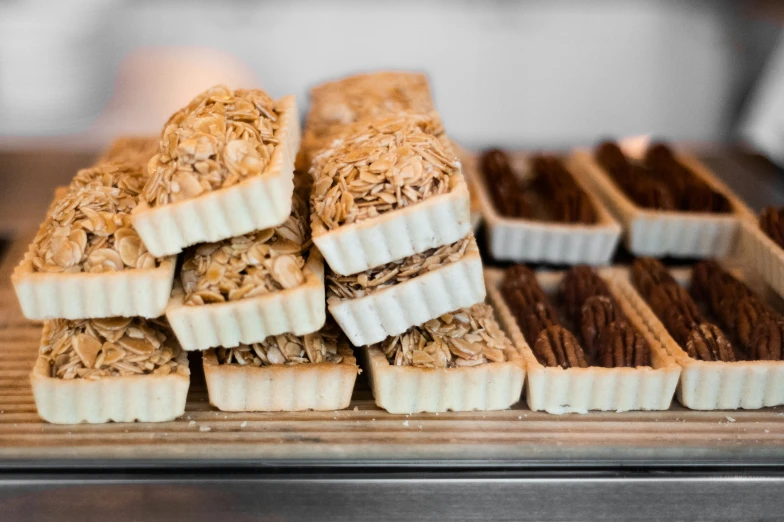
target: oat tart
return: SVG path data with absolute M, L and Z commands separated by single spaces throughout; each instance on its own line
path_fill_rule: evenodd
M 591 410 L 611 411 L 650 410 L 669 409 L 678 381 L 681 369 L 662 344 L 669 340 L 652 334 L 625 296 L 627 289 L 613 277 L 602 277 L 587 266 L 577 267 L 569 272 L 535 272 L 519 265 L 502 272 L 494 269 L 486 270 L 488 294 L 497 311 L 502 324 L 522 353 L 527 369 L 526 400 L 531 409 L 555 414 L 586 413 Z
M 314 182 L 311 197 L 311 218 L 313 239 L 332 270 L 341 275 L 351 275 L 430 249 L 453 243 L 468 235 L 471 230 L 468 190 L 457 159 L 443 135 L 443 129 L 437 115 L 408 115 L 353 124 L 345 127 L 332 144 L 317 155 L 310 170 Z
M 328 309 L 354 346 L 370 345 L 382 341 L 389 336 L 401 334 L 413 326 L 419 325 L 453 310 L 468 307 L 485 300 L 485 291 L 480 254 L 472 234 L 454 243 L 436 248 L 350 276 L 341 276 L 332 272 L 326 276 Z
M 595 151 L 580 149 L 573 154 L 574 164 L 581 170 L 582 176 L 595 191 L 624 227 L 624 240 L 628 249 L 635 255 L 660 257 L 667 256 L 696 258 L 730 256 L 735 246 L 741 222 L 752 215 L 745 204 L 702 163 L 687 153 L 674 150 L 662 143 L 649 147 L 640 159 L 628 155 L 616 143 L 604 142 Z
M 466 163 L 466 169 L 474 183 L 487 227 L 488 248 L 491 254 L 496 260 L 597 265 L 607 264 L 611 260 L 621 235 L 621 227 L 590 187 L 577 175 L 579 171 L 566 159 L 550 154 L 518 154 L 513 156 L 499 149 L 489 149 Z
M 303 198 L 295 198 L 291 215 L 282 225 L 217 242 L 198 245 L 185 250 L 179 278 L 166 311 L 166 315 L 184 350 L 204 350 L 211 347 L 234 347 L 238 345 L 259 342 L 270 336 L 291 332 L 302 335 L 316 331 L 323 326 L 326 317 L 323 261 L 319 252 L 310 246 L 307 227 L 307 206 Z
M 520 400 L 525 374 L 525 364 L 519 352 L 498 326 L 493 316 L 493 309 L 484 303 L 443 315 L 376 344 L 359 348 L 366 361 L 366 368 L 376 404 L 391 413 L 400 414 L 407 413 L 506 409 Z
M 764 290 L 764 285 L 737 271 L 730 271 L 713 261 L 703 261 L 694 265 L 693 270 L 683 269 L 669 271 L 657 261 L 649 258 L 636 260 L 629 277 L 637 292 L 630 292 L 629 298 L 651 330 L 661 337 L 670 339 L 666 346 L 670 353 L 683 368 L 677 393 L 678 402 L 689 408 L 700 410 L 753 409 L 784 404 L 784 318 L 780 301 L 770 293 L 766 295 L 756 289 Z
M 262 90 L 232 90 L 219 85 L 203 93 L 169 119 L 162 134 L 157 154 L 151 159 L 148 167 L 150 177 L 144 189 L 141 203 L 132 216 L 134 225 L 150 251 L 157 255 L 174 254 L 193 244 L 217 241 L 278 225 L 286 220 L 291 211 L 290 204 L 293 188 L 293 163 L 299 144 L 298 116 L 294 96 L 287 96 L 275 102 Z
M 144 167 L 138 163 L 103 163 L 79 172 L 64 194 L 59 194 L 20 265 L 13 271 L 12 280 L 25 318 L 36 320 L 56 318 L 75 319 L 123 316 L 158 317 L 164 313 L 171 289 L 175 266 L 175 257 L 157 258 L 148 251 L 131 224 L 131 212 L 135 208 L 146 177 Z
M 336 410 L 345 408 L 349 405 L 357 375 L 360 371 L 349 343 L 334 323 L 329 322 L 320 331 L 300 336 L 288 333 L 269 337 L 257 343 L 243 344 L 233 348 L 219 348 L 207 350 L 203 357 L 203 366 L 211 404 L 223 411 L 271 411 Z
M 74 321 L 58 319 L 45 322 L 39 356 L 31 375 L 31 383 L 39 415 L 48 422 L 62 424 L 120 422 L 160 422 L 172 420 L 183 414 L 190 381 L 190 372 L 186 355 L 180 348 L 165 321 L 136 318 L 106 318 Z

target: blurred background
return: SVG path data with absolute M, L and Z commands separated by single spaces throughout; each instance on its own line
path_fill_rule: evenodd
M 555 0 L 420 0 L 363 1 L 359 0 L 226 1 L 142 0 L 0 0 L 0 147 L 4 187 L 0 202 L 0 233 L 12 222 L 37 223 L 40 214 L 18 213 L 21 203 L 43 208 L 50 196 L 23 193 L 37 175 L 49 187 L 59 175 L 67 181 L 83 160 L 74 153 L 93 154 L 117 135 L 158 133 L 167 117 L 199 92 L 218 82 L 234 86 L 262 86 L 274 96 L 295 93 L 304 114 L 309 86 L 354 72 L 387 68 L 419 70 L 429 73 L 437 104 L 450 134 L 464 146 L 559 147 L 594 143 L 601 137 L 649 133 L 679 141 L 715 145 L 747 143 L 776 160 L 784 160 L 784 41 L 779 37 L 784 19 L 784 2 L 731 0 Z

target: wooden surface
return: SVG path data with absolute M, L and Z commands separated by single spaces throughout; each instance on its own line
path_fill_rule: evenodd
M 0 468 L 24 465 L 47 466 L 121 459 L 128 465 L 208 463 L 254 464 L 281 461 L 364 463 L 368 461 L 446 465 L 461 461 L 467 465 L 616 465 L 621 462 L 681 465 L 690 462 L 725 464 L 784 463 L 784 407 L 756 411 L 694 412 L 675 406 L 666 412 L 596 413 L 560 416 L 531 412 L 521 403 L 510 410 L 494 412 L 389 415 L 375 406 L 365 380 L 360 378 L 350 408 L 344 411 L 292 413 L 223 413 L 209 406 L 198 353 L 190 354 L 193 375 L 185 416 L 173 422 L 156 424 L 52 425 L 39 421 L 27 377 L 37 354 L 41 325 L 22 318 L 9 281 L 10 270 L 26 247 L 26 239 L 13 243 L 0 268 Z

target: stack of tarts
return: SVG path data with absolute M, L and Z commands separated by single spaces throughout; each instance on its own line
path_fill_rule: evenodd
M 314 241 L 330 268 L 326 277 L 328 310 L 353 345 L 362 347 L 376 403 L 392 413 L 503 409 L 518 401 L 524 380 L 524 365 L 519 353 L 495 322 L 492 309 L 483 303 L 485 292 L 481 260 L 471 229 L 468 192 L 459 162 L 429 99 L 427 83 L 409 81 L 413 76 L 403 73 L 381 73 L 342 80 L 314 89 L 305 136 L 326 136 L 308 156 L 311 179 L 311 224 Z M 373 99 L 384 99 L 389 91 L 399 93 L 381 114 L 360 115 Z M 325 124 L 326 115 L 346 115 L 345 122 Z
M 211 404 L 224 411 L 248 411 L 332 410 L 348 407 L 358 368 L 352 351 L 332 325 L 325 325 L 325 302 L 322 259 L 310 242 L 306 180 L 294 174 L 293 163 L 299 144 L 297 113 L 293 96 L 276 101 L 260 90 L 231 90 L 219 86 L 202 94 L 171 118 L 163 130 L 159 151 L 149 163 L 150 177 L 133 220 L 144 240 L 163 252 L 182 251 L 180 268 L 165 314 L 184 350 L 205 350 L 203 365 Z
M 45 320 L 39 354 L 31 378 L 37 408 L 41 418 L 54 423 L 164 421 L 173 419 L 183 413 L 190 380 L 187 358 L 165 320 L 161 319 L 167 303 L 175 268 L 175 257 L 157 257 L 149 252 L 132 224 L 132 212 L 138 206 L 146 181 L 147 150 L 151 148 L 149 140 L 115 142 L 99 164 L 79 172 L 67 188 L 60 190 L 26 255 L 11 277 L 24 314 L 28 319 Z
M 784 404 L 784 318 L 772 303 L 753 290 L 742 278 L 713 261 L 703 261 L 696 264 L 691 271 L 668 271 L 658 260 L 643 258 L 635 261 L 630 277 L 638 293 L 629 296 L 653 331 L 671 337 L 674 341 L 665 345 L 683 368 L 677 399 L 685 406 L 699 410 L 753 408 Z
M 640 410 L 663 410 L 669 408 L 678 380 L 680 368 L 664 347 L 665 340 L 651 333 L 625 295 L 628 290 L 612 272 L 599 273 L 586 266 L 577 266 L 566 272 L 534 272 L 521 264 L 503 271 L 487 270 L 487 282 L 491 300 L 496 306 L 503 325 L 515 342 L 522 347 L 528 375 L 526 394 L 529 408 L 557 414 L 574 412 L 585 413 L 590 410 L 617 411 Z

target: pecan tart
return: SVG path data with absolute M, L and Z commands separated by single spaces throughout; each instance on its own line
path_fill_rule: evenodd
M 503 275 L 491 269 L 486 275 L 489 298 L 498 310 L 502 324 L 520 350 L 526 362 L 528 406 L 535 411 L 543 410 L 552 413 L 585 413 L 591 410 L 616 411 L 641 410 L 661 410 L 669 407 L 678 382 L 680 368 L 664 347 L 660 338 L 653 335 L 637 312 L 629 303 L 626 292 L 634 292 L 614 275 L 608 278 L 584 267 L 568 272 L 540 272 L 532 279 L 530 270 L 512 266 Z M 578 314 L 568 314 L 568 308 L 578 309 Z M 521 281 L 514 282 L 514 274 L 521 275 Z

